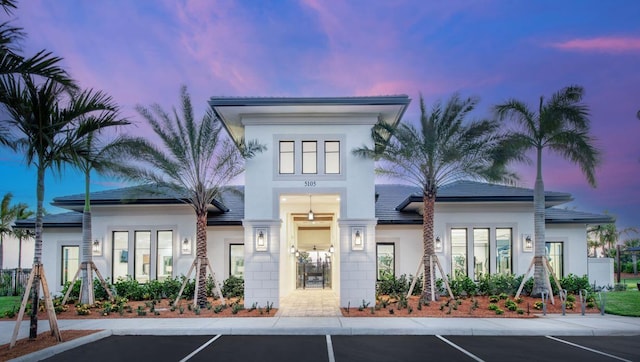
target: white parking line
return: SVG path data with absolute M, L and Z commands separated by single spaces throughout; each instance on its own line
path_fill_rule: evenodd
M 219 334 L 217 335 L 208 341 L 181 360 L 180 361 L 180 362 L 184 362 L 187 361 L 202 350 L 215 341 L 223 335 L 221 334 Z
M 587 347 L 580 345 L 567 341 L 551 336 L 544 336 L 547 338 L 563 343 L 579 348 L 595 353 L 603 355 L 611 358 L 616 359 L 621 361 L 632 362 L 632 361 L 613 355 L 600 351 Z
M 440 335 L 436 335 L 436 337 L 465 354 L 470 357 L 476 361 L 481 362 L 485 362 L 482 359 L 467 351 L 461 347 L 448 340 Z
M 335 358 L 333 349 L 332 344 L 331 336 L 330 335 L 326 335 L 326 339 L 328 356 L 329 362 L 335 362 Z

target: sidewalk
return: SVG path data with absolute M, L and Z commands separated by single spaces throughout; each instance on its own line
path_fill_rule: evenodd
M 60 330 L 91 330 L 104 329 L 115 335 L 255 335 L 259 334 L 284 335 L 290 334 L 323 335 L 512 335 L 542 336 L 546 335 L 569 336 L 640 335 L 640 318 L 605 315 L 550 315 L 527 319 L 507 318 L 435 318 L 365 317 L 361 318 L 347 317 L 289 317 L 195 318 L 159 318 L 58 320 Z M 16 321 L 0 321 L 0 344 L 10 343 Z M 26 320 L 21 323 L 18 339 L 28 337 L 29 321 Z M 49 331 L 48 321 L 39 321 L 38 333 Z

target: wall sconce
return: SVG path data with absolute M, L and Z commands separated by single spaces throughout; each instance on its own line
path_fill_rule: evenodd
M 523 234 L 523 238 L 522 236 L 523 242 L 523 251 L 528 252 L 532 252 L 533 250 L 533 242 L 530 234 Z
M 332 243 L 329 249 L 329 253 L 333 253 L 335 252 L 335 248 L 334 247 Z
M 443 250 L 443 244 L 441 239 L 440 236 L 436 236 L 435 240 L 434 247 L 435 252 L 442 252 Z
M 100 240 L 99 239 L 95 239 L 92 244 L 92 255 L 94 256 L 98 256 L 102 255 L 102 244 Z
M 184 256 L 185 255 L 191 254 L 192 247 L 191 244 L 191 240 L 187 238 L 183 238 L 185 239 L 182 242 L 181 248 L 181 252 Z
M 256 251 L 267 251 L 268 249 L 268 238 L 267 229 L 263 228 L 260 228 L 255 230 L 255 242 L 256 248 L 255 246 Z
M 295 246 L 292 244 L 290 248 L 290 252 L 291 254 L 295 254 L 296 250 Z
M 352 230 L 351 241 L 352 239 L 352 250 L 364 250 L 364 229 L 361 227 L 353 227 Z

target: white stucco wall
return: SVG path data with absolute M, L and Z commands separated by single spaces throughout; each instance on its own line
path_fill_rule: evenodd
M 3 269 L 13 269 L 18 267 L 19 246 L 19 242 L 18 238 L 9 235 L 3 236 Z M 21 268 L 31 268 L 33 261 L 34 247 L 35 243 L 33 238 L 31 238 L 22 240 L 21 260 Z
M 62 256 L 62 246 L 81 246 L 82 238 L 81 228 L 46 228 L 43 233 L 43 238 L 42 261 L 50 291 L 53 295 L 61 292 L 62 288 L 62 268 L 61 264 Z

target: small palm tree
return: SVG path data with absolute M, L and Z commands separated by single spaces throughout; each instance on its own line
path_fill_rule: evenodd
M 534 249 L 534 284 L 532 295 L 537 297 L 547 290 L 548 277 L 544 269 L 545 245 L 545 195 L 542 171 L 542 158 L 545 151 L 557 154 L 579 166 L 591 186 L 596 186 L 595 170 L 600 160 L 600 152 L 594 145 L 594 140 L 590 135 L 590 124 L 588 107 L 582 103 L 584 89 L 579 86 L 569 86 L 553 94 L 550 99 L 545 101 L 544 97 L 540 97 L 537 110 L 530 109 L 525 103 L 515 99 L 509 100 L 505 103 L 495 106 L 495 111 L 499 119 L 512 119 L 515 123 L 517 128 L 507 146 L 511 152 L 519 154 L 524 158 L 527 151 L 533 150 L 536 154 L 536 165 L 537 169 L 534 190 L 534 232 L 535 236 Z
M 394 126 L 379 122 L 373 131 L 374 148 L 364 147 L 353 150 L 355 155 L 380 160 L 377 172 L 410 182 L 421 188 L 423 195 L 423 261 L 424 265 L 423 296 L 426 300 L 432 300 L 431 289 L 431 268 L 429 259 L 434 253 L 434 218 L 435 202 L 439 187 L 448 183 L 467 178 L 497 181 L 510 181 L 516 177 L 504 167 L 507 160 L 506 153 L 501 152 L 502 136 L 498 134 L 499 122 L 487 120 L 469 122 L 465 119 L 479 101 L 474 98 L 461 99 L 458 94 L 454 94 L 445 104 L 437 102 L 429 113 L 421 95 L 420 104 L 421 116 L 418 128 L 406 123 Z
M 157 104 L 150 109 L 138 105 L 137 110 L 144 118 L 162 142 L 160 147 L 141 137 L 124 138 L 119 145 L 111 148 L 112 157 L 120 156 L 121 166 L 117 172 L 129 179 L 140 181 L 153 186 L 150 191 L 165 193 L 168 196 L 187 201 L 196 213 L 196 258 L 207 258 L 207 211 L 213 200 L 220 197 L 221 189 L 244 170 L 242 159 L 251 157 L 257 152 L 263 151 L 264 147 L 253 141 L 236 144 L 227 139 L 223 139 L 221 123 L 210 109 L 199 122 L 195 121 L 191 100 L 185 86 L 180 91 L 181 105 L 180 113 L 175 108 L 172 113 L 167 113 Z M 206 303 L 206 265 L 203 264 L 200 270 L 196 271 L 198 287 L 197 303 L 203 308 Z
M 3 268 L 4 252 L 4 237 L 13 234 L 12 224 L 17 217 L 19 208 L 27 206 L 21 203 L 16 205 L 11 205 L 11 201 L 13 197 L 13 193 L 6 193 L 3 197 L 0 206 L 0 270 L 4 269 Z
M 18 253 L 18 269 L 20 270 L 22 267 L 21 263 L 22 257 L 22 244 L 23 240 L 32 239 L 35 235 L 34 231 L 32 229 L 22 228 L 18 228 L 14 227 L 13 232 L 14 236 L 18 239 L 19 244 Z M 30 210 L 28 205 L 23 203 L 17 204 L 16 220 L 24 220 L 29 218 L 33 216 L 34 212 Z
M 18 79 L 11 75 L 0 79 L 0 94 L 4 95 L 3 105 L 10 118 L 6 121 L 16 135 L 16 144 L 18 151 L 24 152 L 26 164 L 37 168 L 37 182 L 36 191 L 37 199 L 35 231 L 34 266 L 42 264 L 42 235 L 44 210 L 43 206 L 45 187 L 45 170 L 51 170 L 60 172 L 65 164 L 74 161 L 84 137 L 103 128 L 120 124 L 114 121 L 98 122 L 93 118 L 86 118 L 92 114 L 100 114 L 104 112 L 116 112 L 117 108 L 110 97 L 99 91 L 88 90 L 75 94 L 67 94 L 64 86 L 50 79 L 38 84 L 31 76 L 23 75 Z M 37 316 L 40 287 L 40 275 L 35 274 L 32 289 L 32 310 L 29 339 L 37 338 Z

